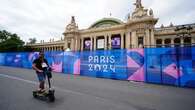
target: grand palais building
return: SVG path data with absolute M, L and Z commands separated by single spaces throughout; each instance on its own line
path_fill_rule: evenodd
M 63 51 L 67 50 L 74 51 L 90 51 L 101 50 L 120 49 L 139 48 L 162 47 L 189 46 L 194 45 L 195 41 L 195 24 L 175 25 L 171 23 L 168 27 L 162 26 L 158 28 L 155 28 L 156 23 L 158 22 L 158 18 L 155 18 L 154 14 L 152 9 L 147 9 L 142 6 L 141 0 L 136 0 L 134 12 L 129 16 L 127 21 L 124 22 L 118 19 L 114 18 L 104 18 L 99 20 L 92 24 L 89 28 L 85 29 L 79 29 L 74 17 L 74 15 L 71 19 L 71 23 L 66 26 L 65 32 L 63 32 L 64 38 L 58 41 L 49 40 L 51 42 L 45 42 L 43 41 L 39 43 L 33 44 L 28 44 L 31 48 L 36 49 L 47 51 Z

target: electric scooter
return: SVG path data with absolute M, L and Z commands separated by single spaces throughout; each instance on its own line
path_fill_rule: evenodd
M 40 91 L 35 90 L 37 91 L 33 91 L 33 97 L 38 99 L 46 101 L 53 102 L 55 101 L 55 95 L 54 97 L 55 90 L 53 89 L 51 89 L 51 83 L 50 78 L 51 80 L 52 76 L 51 68 L 47 67 L 48 68 L 44 68 L 44 70 L 42 71 L 44 71 L 46 76 L 48 80 L 49 88 L 49 90 L 47 90 L 44 92 L 40 93 Z

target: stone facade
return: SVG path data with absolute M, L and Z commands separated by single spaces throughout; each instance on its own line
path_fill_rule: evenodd
M 28 45 L 33 48 L 48 51 L 66 50 L 75 51 L 85 51 L 83 50 L 93 51 L 101 49 L 105 50 L 116 49 L 140 48 L 155 47 L 169 47 L 180 46 L 193 45 L 195 42 L 195 24 L 182 25 L 174 26 L 171 22 L 169 27 L 164 27 L 163 25 L 159 28 L 155 28 L 155 24 L 158 22 L 158 18 L 155 18 L 152 9 L 145 9 L 142 5 L 141 0 L 136 0 L 136 3 L 133 5 L 137 6 L 131 16 L 129 16 L 127 21 L 123 22 L 117 19 L 113 18 L 104 18 L 98 21 L 93 24 L 87 29 L 79 29 L 75 21 L 75 17 L 72 15 L 71 23 L 67 25 L 64 34 L 63 32 L 64 38 L 59 41 L 54 41 L 43 43 L 45 42 L 34 44 Z

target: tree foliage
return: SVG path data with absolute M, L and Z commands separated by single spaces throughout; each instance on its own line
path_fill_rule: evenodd
M 0 50 L 2 52 L 18 51 L 23 51 L 30 50 L 30 47 L 25 47 L 24 44 L 24 40 L 23 42 L 17 34 L 13 34 L 5 30 L 1 30 L 3 31 L 0 30 Z
M 37 40 L 35 39 L 37 38 L 30 38 L 29 40 L 29 44 L 35 44 Z

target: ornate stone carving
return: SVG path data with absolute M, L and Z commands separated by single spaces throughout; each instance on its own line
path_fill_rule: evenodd
M 136 3 L 134 4 L 136 7 L 133 13 L 132 14 L 132 19 L 137 19 L 142 18 L 148 16 L 147 11 L 149 10 L 145 9 L 144 8 L 142 5 L 141 0 L 136 0 Z
M 66 30 L 66 32 L 78 31 L 78 27 L 75 21 L 74 15 L 73 17 L 72 15 L 71 23 L 67 25 Z
M 164 28 L 164 26 L 165 25 L 161 24 L 161 28 Z
M 172 22 L 170 23 L 170 27 L 173 27 L 174 26 Z
M 153 10 L 151 8 L 149 11 L 149 15 L 152 16 L 153 16 Z

